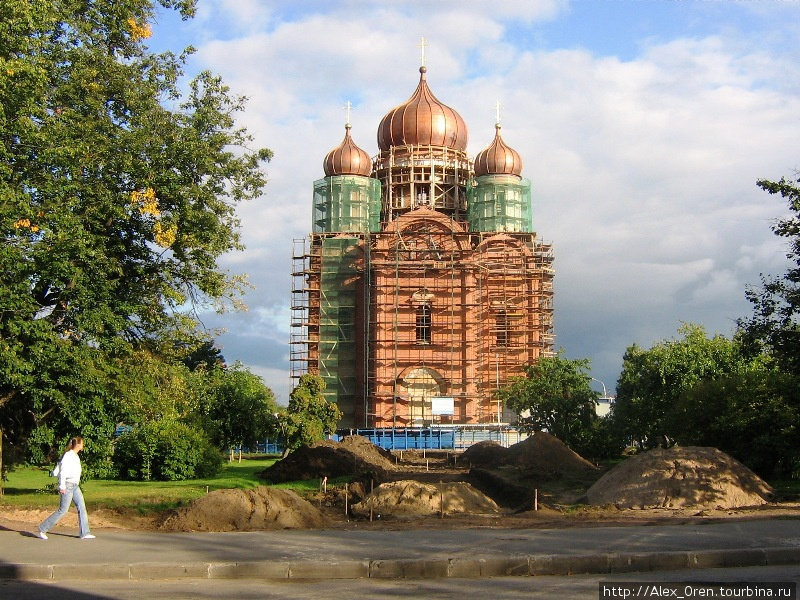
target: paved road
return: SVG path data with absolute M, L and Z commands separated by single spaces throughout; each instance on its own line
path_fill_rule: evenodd
M 13 598 L 17 600 L 45 600 L 69 598 L 73 600 L 138 600 L 185 599 L 198 600 L 213 599 L 262 600 L 330 600 L 336 598 L 417 598 L 436 599 L 473 597 L 506 600 L 524 598 L 534 600 L 599 600 L 599 581 L 628 582 L 639 581 L 688 583 L 705 581 L 728 582 L 773 582 L 800 581 L 800 565 L 777 567 L 754 567 L 727 569 L 687 570 L 614 575 L 592 575 L 525 577 L 499 577 L 476 579 L 373 580 L 369 579 L 290 582 L 243 580 L 107 580 L 47 582 L 0 581 L 0 598 Z
M 715 567 L 764 566 L 800 563 L 800 519 L 782 519 L 683 525 L 549 529 L 492 529 L 395 531 L 323 530 L 220 533 L 99 532 L 96 540 L 78 540 L 72 532 L 52 532 L 45 542 L 24 531 L 0 530 L 0 579 L 48 580 L 85 579 L 290 579 L 415 579 L 623 572 Z

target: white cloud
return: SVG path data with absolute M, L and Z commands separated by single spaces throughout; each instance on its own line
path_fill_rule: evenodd
M 402 2 L 384 6 L 348 1 L 284 17 L 255 1 L 217 0 L 209 10 L 205 24 L 225 10 L 233 31 L 221 31 L 200 45 L 195 64 L 219 72 L 235 92 L 247 95 L 251 102 L 241 120 L 261 144 L 275 151 L 265 196 L 240 207 L 246 253 L 225 258 L 225 265 L 248 272 L 258 289 L 247 297 L 252 313 L 224 318 L 230 331 L 225 345 L 275 385 L 285 386 L 287 313 L 292 240 L 310 232 L 312 181 L 322 176 L 322 158 L 343 139 L 344 102 L 353 101 L 353 139 L 372 155 L 376 152 L 375 132 L 382 114 L 408 98 L 418 82 L 418 36 L 428 35 L 428 82 L 437 97 L 459 111 L 469 126 L 472 155 L 492 140 L 495 99 L 502 101 L 503 138 L 523 155 L 524 174 L 533 181 L 535 224 L 541 237 L 556 244 L 556 340 L 573 356 L 591 356 L 598 376 L 612 389 L 625 347 L 634 341 L 645 344 L 673 335 L 680 321 L 702 321 L 710 331 L 731 332 L 733 319 L 749 313 L 743 290 L 763 272 L 782 272 L 784 263 L 782 245 L 769 230 L 770 220 L 786 211 L 780 201 L 755 187 L 755 180 L 790 174 L 797 165 L 796 140 L 800 138 L 800 96 L 795 93 L 800 71 L 795 61 L 729 30 L 659 42 L 642 41 L 640 55 L 632 60 L 598 56 L 589 49 L 546 50 L 507 35 L 511 19 L 527 23 L 558 18 L 571 8 L 562 2 Z M 258 335 L 266 336 L 269 351 L 257 353 Z

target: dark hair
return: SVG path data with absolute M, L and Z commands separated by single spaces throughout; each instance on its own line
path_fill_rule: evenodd
M 80 436 L 76 436 L 72 438 L 71 438 L 68 443 L 66 449 L 67 451 L 72 450 L 78 445 L 83 443 L 84 439 Z

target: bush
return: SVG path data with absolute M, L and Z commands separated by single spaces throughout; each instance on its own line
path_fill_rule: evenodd
M 204 434 L 184 424 L 175 422 L 154 422 L 141 425 L 122 435 L 117 440 L 114 453 L 114 464 L 120 478 L 138 480 L 167 480 L 172 481 L 211 476 L 220 470 L 222 458 L 218 450 L 212 446 Z

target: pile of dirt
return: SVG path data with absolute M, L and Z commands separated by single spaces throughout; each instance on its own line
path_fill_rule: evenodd
M 506 453 L 507 449 L 496 442 L 487 440 L 471 445 L 462 453 L 458 459 L 458 463 L 463 466 L 474 467 L 490 467 L 502 464 Z
M 347 436 L 341 442 L 324 441 L 296 449 L 286 457 L 261 472 L 260 477 L 274 483 L 320 478 L 325 477 L 332 478 L 342 476 L 365 477 L 378 481 L 386 481 L 388 473 L 396 468 L 391 453 L 374 445 L 366 438 L 359 436 Z
M 568 474 L 585 474 L 596 470 L 595 466 L 570 449 L 559 439 L 545 432 L 536 432 L 524 440 L 507 448 L 505 448 L 494 442 L 481 442 L 468 448 L 459 459 L 459 464 L 488 468 L 506 466 L 514 466 L 528 474 L 543 479 L 552 479 Z
M 572 450 L 556 437 L 546 432 L 536 432 L 526 439 L 509 447 L 504 458 L 506 464 L 518 466 L 524 471 L 546 478 L 554 478 L 574 474 L 583 474 L 597 470 L 597 467 Z
M 194 501 L 190 505 L 170 512 L 159 525 L 159 529 L 169 531 L 235 531 L 318 528 L 324 525 L 323 516 L 318 509 L 292 491 L 270 488 L 262 486 L 251 490 L 232 489 L 216 490 Z
M 365 516 L 372 510 L 375 515 L 404 517 L 446 514 L 496 514 L 500 510 L 495 502 L 474 488 L 469 483 L 453 482 L 438 484 L 428 484 L 413 480 L 403 480 L 383 484 L 379 486 L 361 502 L 353 505 L 351 509 L 354 514 Z
M 744 465 L 718 449 L 706 447 L 674 447 L 667 449 L 656 449 L 629 458 L 615 467 L 598 480 L 586 493 L 588 502 L 593 505 L 614 505 L 620 508 L 733 508 L 765 504 L 772 491 L 770 486 Z

